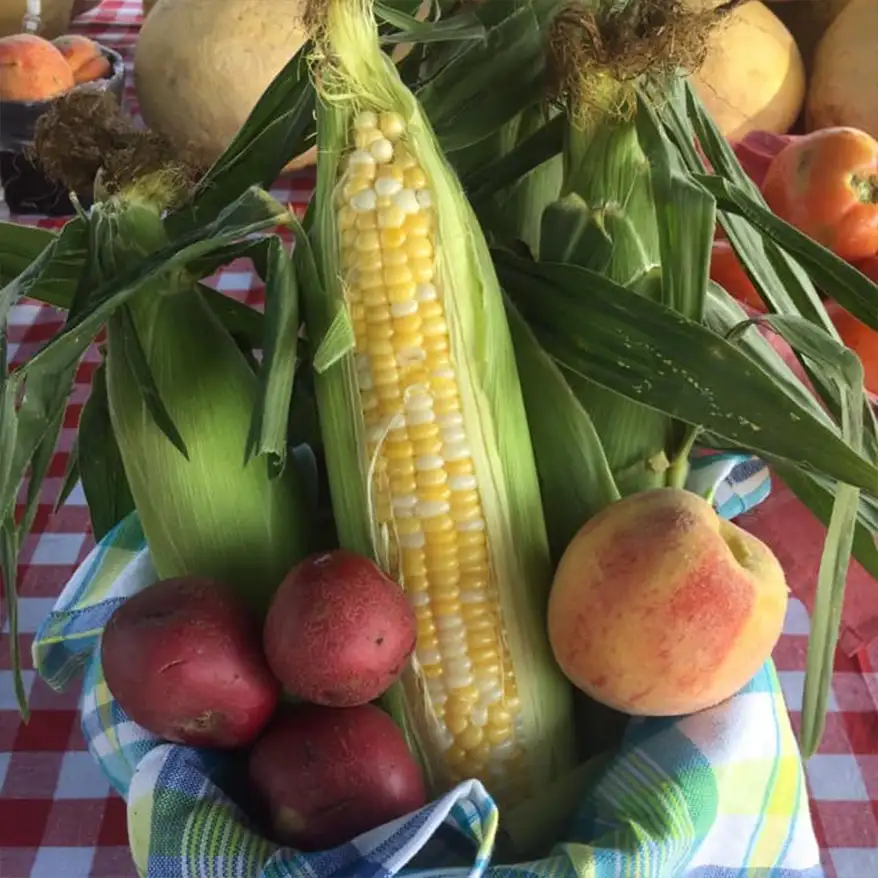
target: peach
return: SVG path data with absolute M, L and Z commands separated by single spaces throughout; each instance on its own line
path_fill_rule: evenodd
M 111 67 L 110 61 L 103 55 L 98 44 L 85 36 L 73 34 L 69 34 L 55 38 L 53 43 L 66 59 L 73 72 L 74 78 L 77 84 L 88 82 L 106 77 L 110 73 Z
M 61 53 L 51 42 L 33 34 L 17 34 L 0 38 L 0 101 L 42 101 L 54 98 L 70 90 L 74 85 L 74 76 L 69 64 Z
M 717 516 L 711 505 L 699 496 L 680 489 L 661 488 L 629 496 L 602 510 L 577 533 L 562 557 L 553 582 L 548 611 L 548 633 L 557 662 L 574 685 L 599 702 L 632 715 L 672 716 L 696 712 L 724 701 L 746 684 L 770 655 L 780 635 L 787 607 L 788 593 L 783 570 L 772 552 L 759 540 Z

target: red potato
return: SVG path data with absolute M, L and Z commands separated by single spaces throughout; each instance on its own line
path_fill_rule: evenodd
M 414 614 L 401 588 L 367 558 L 341 550 L 310 556 L 289 573 L 274 596 L 264 626 L 264 649 L 270 668 L 289 693 L 305 701 L 333 707 L 351 707 L 369 702 L 383 694 L 401 674 L 415 647 L 417 628 Z
M 304 850 L 322 850 L 342 844 L 362 833 L 421 808 L 427 801 L 422 772 L 410 753 L 401 732 L 387 714 L 371 704 L 339 709 L 304 704 L 282 708 L 252 749 L 248 765 L 248 778 L 256 797 L 266 809 L 276 841 Z
M 181 577 L 162 581 L 129 598 L 115 611 L 105 629 L 101 645 L 102 664 L 108 687 L 119 703 L 135 722 L 168 741 L 190 745 L 228 749 L 248 744 L 258 736 L 276 709 L 280 692 L 279 682 L 273 677 L 261 652 L 259 624 L 228 588 L 220 583 L 197 577 Z

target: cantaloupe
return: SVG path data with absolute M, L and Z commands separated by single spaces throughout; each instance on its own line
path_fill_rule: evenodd
M 307 39 L 302 22 L 303 0 L 162 0 L 151 9 L 143 25 L 135 53 L 135 83 L 142 116 L 149 127 L 167 137 L 179 150 L 190 149 L 203 165 L 213 162 L 231 141 L 266 88 Z
M 689 77 L 700 98 L 724 135 L 732 139 L 740 139 L 753 130 L 764 130 L 779 134 L 788 131 L 800 114 L 805 94 L 805 78 L 802 58 L 792 36 L 776 16 L 761 2 L 750 0 L 731 10 L 726 21 L 712 33 L 705 63 Z
M 858 128 L 878 139 L 878 0 L 852 0 L 831 25 L 817 48 L 808 96 L 806 118 L 809 130 L 843 125 Z

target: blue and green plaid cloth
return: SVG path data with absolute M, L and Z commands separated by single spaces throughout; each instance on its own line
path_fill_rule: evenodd
M 768 663 L 736 697 L 713 709 L 684 718 L 631 720 L 621 747 L 596 773 L 565 834 L 566 842 L 546 851 L 543 860 L 506 866 L 492 861 L 499 820 L 498 810 L 479 782 L 466 782 L 415 814 L 379 828 L 331 851 L 305 855 L 260 838 L 230 795 L 223 758 L 215 753 L 164 743 L 134 724 L 114 701 L 103 678 L 97 646 L 104 624 L 118 604 L 156 579 L 139 521 L 132 515 L 105 537 L 74 575 L 39 632 L 33 647 L 35 666 L 51 686 L 61 688 L 84 667 L 86 676 L 82 706 L 82 727 L 91 752 L 127 804 L 130 845 L 140 874 L 152 878 L 380 878 L 397 874 L 433 878 L 600 878 L 788 876 L 822 876 L 799 754 L 773 667 Z M 695 461 L 689 487 L 712 500 L 723 515 L 736 515 L 763 499 L 770 490 L 767 469 L 751 459 L 722 455 Z

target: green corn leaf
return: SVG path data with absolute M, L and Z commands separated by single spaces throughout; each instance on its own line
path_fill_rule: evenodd
M 563 116 L 559 114 L 537 129 L 500 158 L 488 154 L 485 161 L 462 176 L 462 181 L 471 201 L 477 206 L 479 202 L 511 185 L 547 162 L 560 153 L 562 147 L 565 121 Z
M 580 404 L 561 372 L 539 345 L 526 323 L 511 304 L 506 305 L 543 498 L 543 507 L 553 559 L 556 565 L 573 537 L 586 521 L 621 496 L 598 434 L 588 413 Z
M 53 507 L 53 514 L 57 513 L 64 505 L 67 501 L 81 478 L 78 464 L 78 436 L 74 436 L 71 448 L 68 457 L 64 475 L 62 479 L 62 484 Z
M 25 723 L 29 718 L 29 708 L 21 670 L 19 643 L 17 572 L 18 559 L 20 546 L 18 530 L 14 521 L 14 516 L 8 515 L 0 524 L 0 571 L 2 571 L 7 602 L 7 612 L 10 646 L 10 659 L 13 676 L 13 685 L 20 714 Z
M 735 330 L 735 344 L 743 350 L 763 369 L 771 375 L 774 382 L 783 388 L 785 393 L 795 399 L 797 405 L 808 409 L 812 415 L 831 429 L 838 429 L 812 392 L 802 383 L 782 357 L 755 325 L 749 322 L 749 316 L 737 301 L 722 288 L 712 282 L 708 286 L 704 322 L 706 326 L 722 337 L 727 337 Z M 746 322 L 749 326 L 741 332 L 734 329 Z
M 650 163 L 650 177 L 656 213 L 663 286 L 662 302 L 693 320 L 700 320 L 703 313 L 704 299 L 709 273 L 710 256 L 715 226 L 715 200 L 696 184 L 678 172 L 679 160 L 648 103 L 641 100 L 638 107 L 637 126 L 640 144 Z
M 78 359 L 92 341 L 107 319 L 145 284 L 176 268 L 181 268 L 218 248 L 274 226 L 289 213 L 261 189 L 250 189 L 239 199 L 224 210 L 215 220 L 188 234 L 181 240 L 145 258 L 138 264 L 105 281 L 94 293 L 91 301 L 96 304 L 73 320 L 23 367 L 28 373 L 50 362 L 61 363 Z
M 815 753 L 823 732 L 841 620 L 841 615 L 847 574 L 855 532 L 861 492 L 857 486 L 842 483 L 837 485 L 819 569 L 808 647 L 800 736 L 803 755 L 807 758 Z M 823 371 L 841 389 L 842 411 L 841 436 L 855 452 L 862 449 L 864 394 L 862 365 L 856 355 L 803 318 L 792 316 L 769 316 L 760 320 L 782 335 L 791 346 L 818 364 Z
M 111 317 L 113 336 L 117 341 L 120 352 L 129 364 L 140 394 L 153 421 L 183 456 L 188 460 L 188 452 L 184 440 L 162 400 L 143 347 L 131 312 L 127 305 L 122 305 Z M 158 291 L 154 295 L 162 295 Z
M 390 45 L 413 42 L 418 43 L 429 43 L 472 40 L 484 40 L 486 36 L 486 28 L 472 12 L 463 12 L 448 18 L 443 18 L 433 22 L 419 20 L 411 15 L 393 8 L 389 3 L 376 2 L 374 6 L 376 17 L 382 21 L 393 26 L 398 32 L 381 34 L 381 44 Z
M 453 44 L 457 53 L 415 91 L 444 151 L 451 152 L 478 142 L 542 98 L 544 87 L 546 28 L 556 8 L 557 0 L 532 0 L 513 5 L 517 8 L 488 29 L 485 40 L 467 42 L 463 48 Z M 485 7 L 497 6 L 499 12 L 504 4 L 487 3 Z
M 539 254 L 540 261 L 572 264 L 604 274 L 608 273 L 621 229 L 617 227 L 612 235 L 607 228 L 606 213 L 591 211 L 578 194 L 570 193 L 547 207 L 543 213 L 540 239 L 541 243 Z M 628 218 L 621 217 L 620 227 Z
M 719 210 L 718 217 L 742 265 L 771 309 L 779 313 L 800 313 L 832 331 L 831 326 L 812 283 L 799 266 L 773 242 L 767 241 L 741 217 Z M 663 91 L 653 102 L 667 133 L 688 171 L 693 175 L 705 173 L 705 163 L 695 148 L 696 137 L 715 173 L 741 186 L 757 201 L 761 201 L 761 195 L 742 169 L 728 142 L 718 130 L 688 85 L 678 81 L 667 94 Z
M 15 223 L 0 221 L 0 283 L 4 286 L 26 271 L 42 252 L 57 236 L 55 232 L 37 227 L 19 225 Z
M 724 210 L 742 216 L 755 228 L 794 256 L 821 288 L 832 291 L 833 297 L 871 328 L 878 328 L 878 286 L 862 273 L 749 197 L 743 188 L 719 177 L 700 175 L 695 179 L 713 196 Z
M 88 225 L 81 218 L 77 217 L 65 224 L 59 235 L 26 236 L 27 244 L 17 233 L 9 234 L 9 229 L 4 225 L 0 230 L 0 247 L 5 247 L 7 240 L 18 241 L 18 252 L 24 256 L 34 252 L 27 247 L 42 245 L 22 272 L 6 283 L 0 293 L 0 327 L 5 325 L 10 309 L 21 297 L 28 296 L 64 308 L 63 302 L 71 303 L 88 256 Z
M 77 437 L 77 460 L 95 539 L 100 540 L 135 508 L 111 422 L 106 388 L 106 368 L 103 362 L 95 372 L 93 376 L 90 394 L 82 409 Z
M 265 310 L 262 366 L 259 371 L 258 393 L 247 443 L 246 456 L 248 460 L 255 454 L 267 456 L 270 473 L 275 477 L 282 472 L 286 461 L 288 437 L 288 423 L 297 359 L 297 347 L 300 324 L 298 283 L 290 256 L 278 235 L 260 241 L 250 254 L 265 285 Z M 304 232 L 299 237 L 304 240 Z
M 29 269 L 31 265 L 59 235 L 44 229 L 0 222 L 0 284 L 9 285 Z M 223 324 L 233 335 L 243 338 L 254 348 L 259 346 L 262 336 L 262 315 L 256 310 L 201 283 L 199 288 L 206 301 Z M 73 281 L 77 279 L 76 262 L 71 255 L 68 262 L 63 262 L 56 256 L 57 261 L 52 270 L 58 273 L 54 282 L 50 273 L 44 272 L 40 283 L 31 285 L 26 292 L 27 297 L 62 310 L 71 308 L 75 288 L 58 281 L 67 273 Z M 186 267 L 198 277 L 204 277 L 212 274 L 224 265 L 246 254 L 250 243 L 245 241 L 223 248 L 212 256 L 193 261 Z M 79 226 L 83 221 L 77 216 L 65 224 Z M 72 234 L 70 245 L 74 250 Z
M 605 278 L 573 266 L 530 263 L 503 251 L 495 251 L 495 260 L 503 286 L 530 325 L 544 348 L 565 370 L 689 424 L 709 429 L 754 452 L 773 454 L 874 492 L 878 486 L 878 468 L 839 437 L 838 433 L 800 405 L 760 367 L 731 343 L 723 340 L 708 329 Z
M 838 483 L 779 460 L 769 460 L 772 470 L 807 508 L 825 525 L 829 524 L 838 487 Z M 875 537 L 878 532 L 878 510 L 875 499 L 862 495 L 860 499 L 859 509 L 855 528 L 852 551 L 855 558 L 873 577 L 878 578 L 878 548 Z

